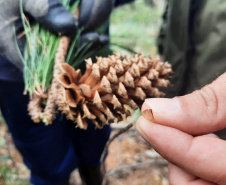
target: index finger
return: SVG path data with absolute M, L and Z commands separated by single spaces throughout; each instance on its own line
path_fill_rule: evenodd
M 175 128 L 179 129 L 183 131 L 192 135 L 201 135 L 211 133 L 216 131 L 221 130 L 226 127 L 226 78 L 226 73 L 225 73 L 215 81 L 200 90 L 184 96 L 173 98 L 174 99 L 158 98 L 146 99 L 144 105 L 143 103 L 142 112 L 149 111 L 150 117 L 149 115 L 150 120 L 156 123 Z

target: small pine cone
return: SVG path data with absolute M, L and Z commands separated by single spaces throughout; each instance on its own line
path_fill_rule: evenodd
M 41 120 L 42 114 L 42 110 L 41 106 L 42 98 L 40 96 L 33 94 L 33 95 L 30 99 L 28 106 L 28 112 L 31 117 L 31 118 L 35 123 L 39 123 Z
M 62 36 L 60 40 L 60 41 L 55 58 L 54 65 L 54 70 L 52 82 L 48 92 L 48 96 L 47 103 L 42 116 L 42 121 L 47 125 L 51 124 L 53 121 L 54 120 L 56 111 L 54 110 L 56 109 L 57 93 L 60 92 L 61 88 L 61 87 L 57 79 L 60 74 L 61 76 L 61 63 L 62 65 L 65 61 L 66 55 L 67 55 L 67 51 L 69 46 L 70 40 L 68 37 L 64 36 Z
M 157 89 L 160 87 L 170 87 L 169 76 L 172 72 L 171 65 L 168 63 L 164 63 L 157 59 L 155 60 L 150 56 L 146 59 L 143 54 L 136 54 L 131 57 L 127 55 L 122 60 L 120 54 L 116 53 L 107 58 L 97 57 L 97 63 L 93 64 L 91 59 L 86 60 L 86 72 L 81 76 L 80 70 L 76 70 L 68 64 L 61 64 L 62 74 L 58 79 L 64 90 L 64 96 L 62 96 L 64 104 L 60 109 L 67 115 L 67 118 L 76 122 L 78 127 L 85 129 L 87 128 L 87 124 L 86 119 L 91 119 L 97 128 L 102 128 L 106 124 L 122 121 L 133 114 L 134 111 L 141 106 L 145 98 L 156 97 L 160 97 L 165 95 Z

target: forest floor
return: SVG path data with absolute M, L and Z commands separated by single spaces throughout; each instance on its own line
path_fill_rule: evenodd
M 107 174 L 109 181 L 109 185 L 168 185 L 168 178 L 167 163 L 158 153 L 153 150 L 151 146 L 144 141 L 138 134 L 133 127 L 131 130 L 123 134 L 114 140 L 110 146 L 109 150 L 109 154 L 106 162 L 107 170 Z

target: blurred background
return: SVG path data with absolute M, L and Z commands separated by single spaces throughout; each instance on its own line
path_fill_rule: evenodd
M 123 134 L 119 137 L 110 145 L 108 158 L 106 162 L 107 174 L 110 185 L 168 185 L 168 181 L 167 162 L 160 157 L 136 132 L 135 128 L 131 128 L 128 132 Z M 146 55 L 152 54 L 153 56 L 157 56 L 156 40 L 161 22 L 161 16 L 165 6 L 165 0 L 137 0 L 133 3 L 116 8 L 113 12 L 110 19 L 110 25 L 111 47 L 113 51 L 121 53 L 123 55 L 133 53 L 138 53 L 142 52 Z M 0 113 L 0 185 L 25 185 L 29 184 L 29 171 L 23 164 L 21 157 L 14 147 L 13 142 Z M 79 185 L 80 181 L 79 180 L 77 170 L 72 174 L 71 185 Z M 113 133 L 117 131 L 121 128 L 120 125 L 112 125 L 113 129 Z
M 137 0 L 133 3 L 129 4 L 116 8 L 111 16 L 110 23 L 111 23 L 110 28 L 111 41 L 113 50 L 122 53 L 122 54 L 130 52 L 134 53 L 138 53 L 142 52 L 146 55 L 151 54 L 155 55 L 157 51 L 156 49 L 155 42 L 156 38 L 158 35 L 159 28 L 161 23 L 161 16 L 164 9 L 164 0 L 157 1 L 149 0 Z

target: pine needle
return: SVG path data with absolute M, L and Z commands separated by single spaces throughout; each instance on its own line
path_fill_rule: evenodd
M 22 0 L 20 0 L 20 10 L 23 24 L 24 28 L 24 33 L 26 37 L 26 44 L 23 55 L 19 52 L 24 65 L 24 71 L 25 91 L 31 94 L 38 90 L 36 89 L 40 86 L 42 87 L 42 91 L 47 91 L 51 82 L 53 75 L 53 70 L 54 60 L 57 49 L 59 43 L 60 37 L 50 32 L 42 27 L 37 23 L 31 26 L 28 20 L 25 16 L 23 12 Z M 61 2 L 67 10 L 71 11 L 75 11 L 75 10 L 79 3 L 78 1 L 72 6 L 70 6 L 70 0 L 61 0 Z M 72 45 L 71 54 L 81 32 L 79 32 L 76 35 L 75 43 Z M 19 51 L 19 47 L 17 50 Z
M 137 110 L 135 110 L 133 114 L 128 123 L 131 124 L 132 123 L 136 123 L 137 119 L 142 115 L 142 113 L 139 107 Z

